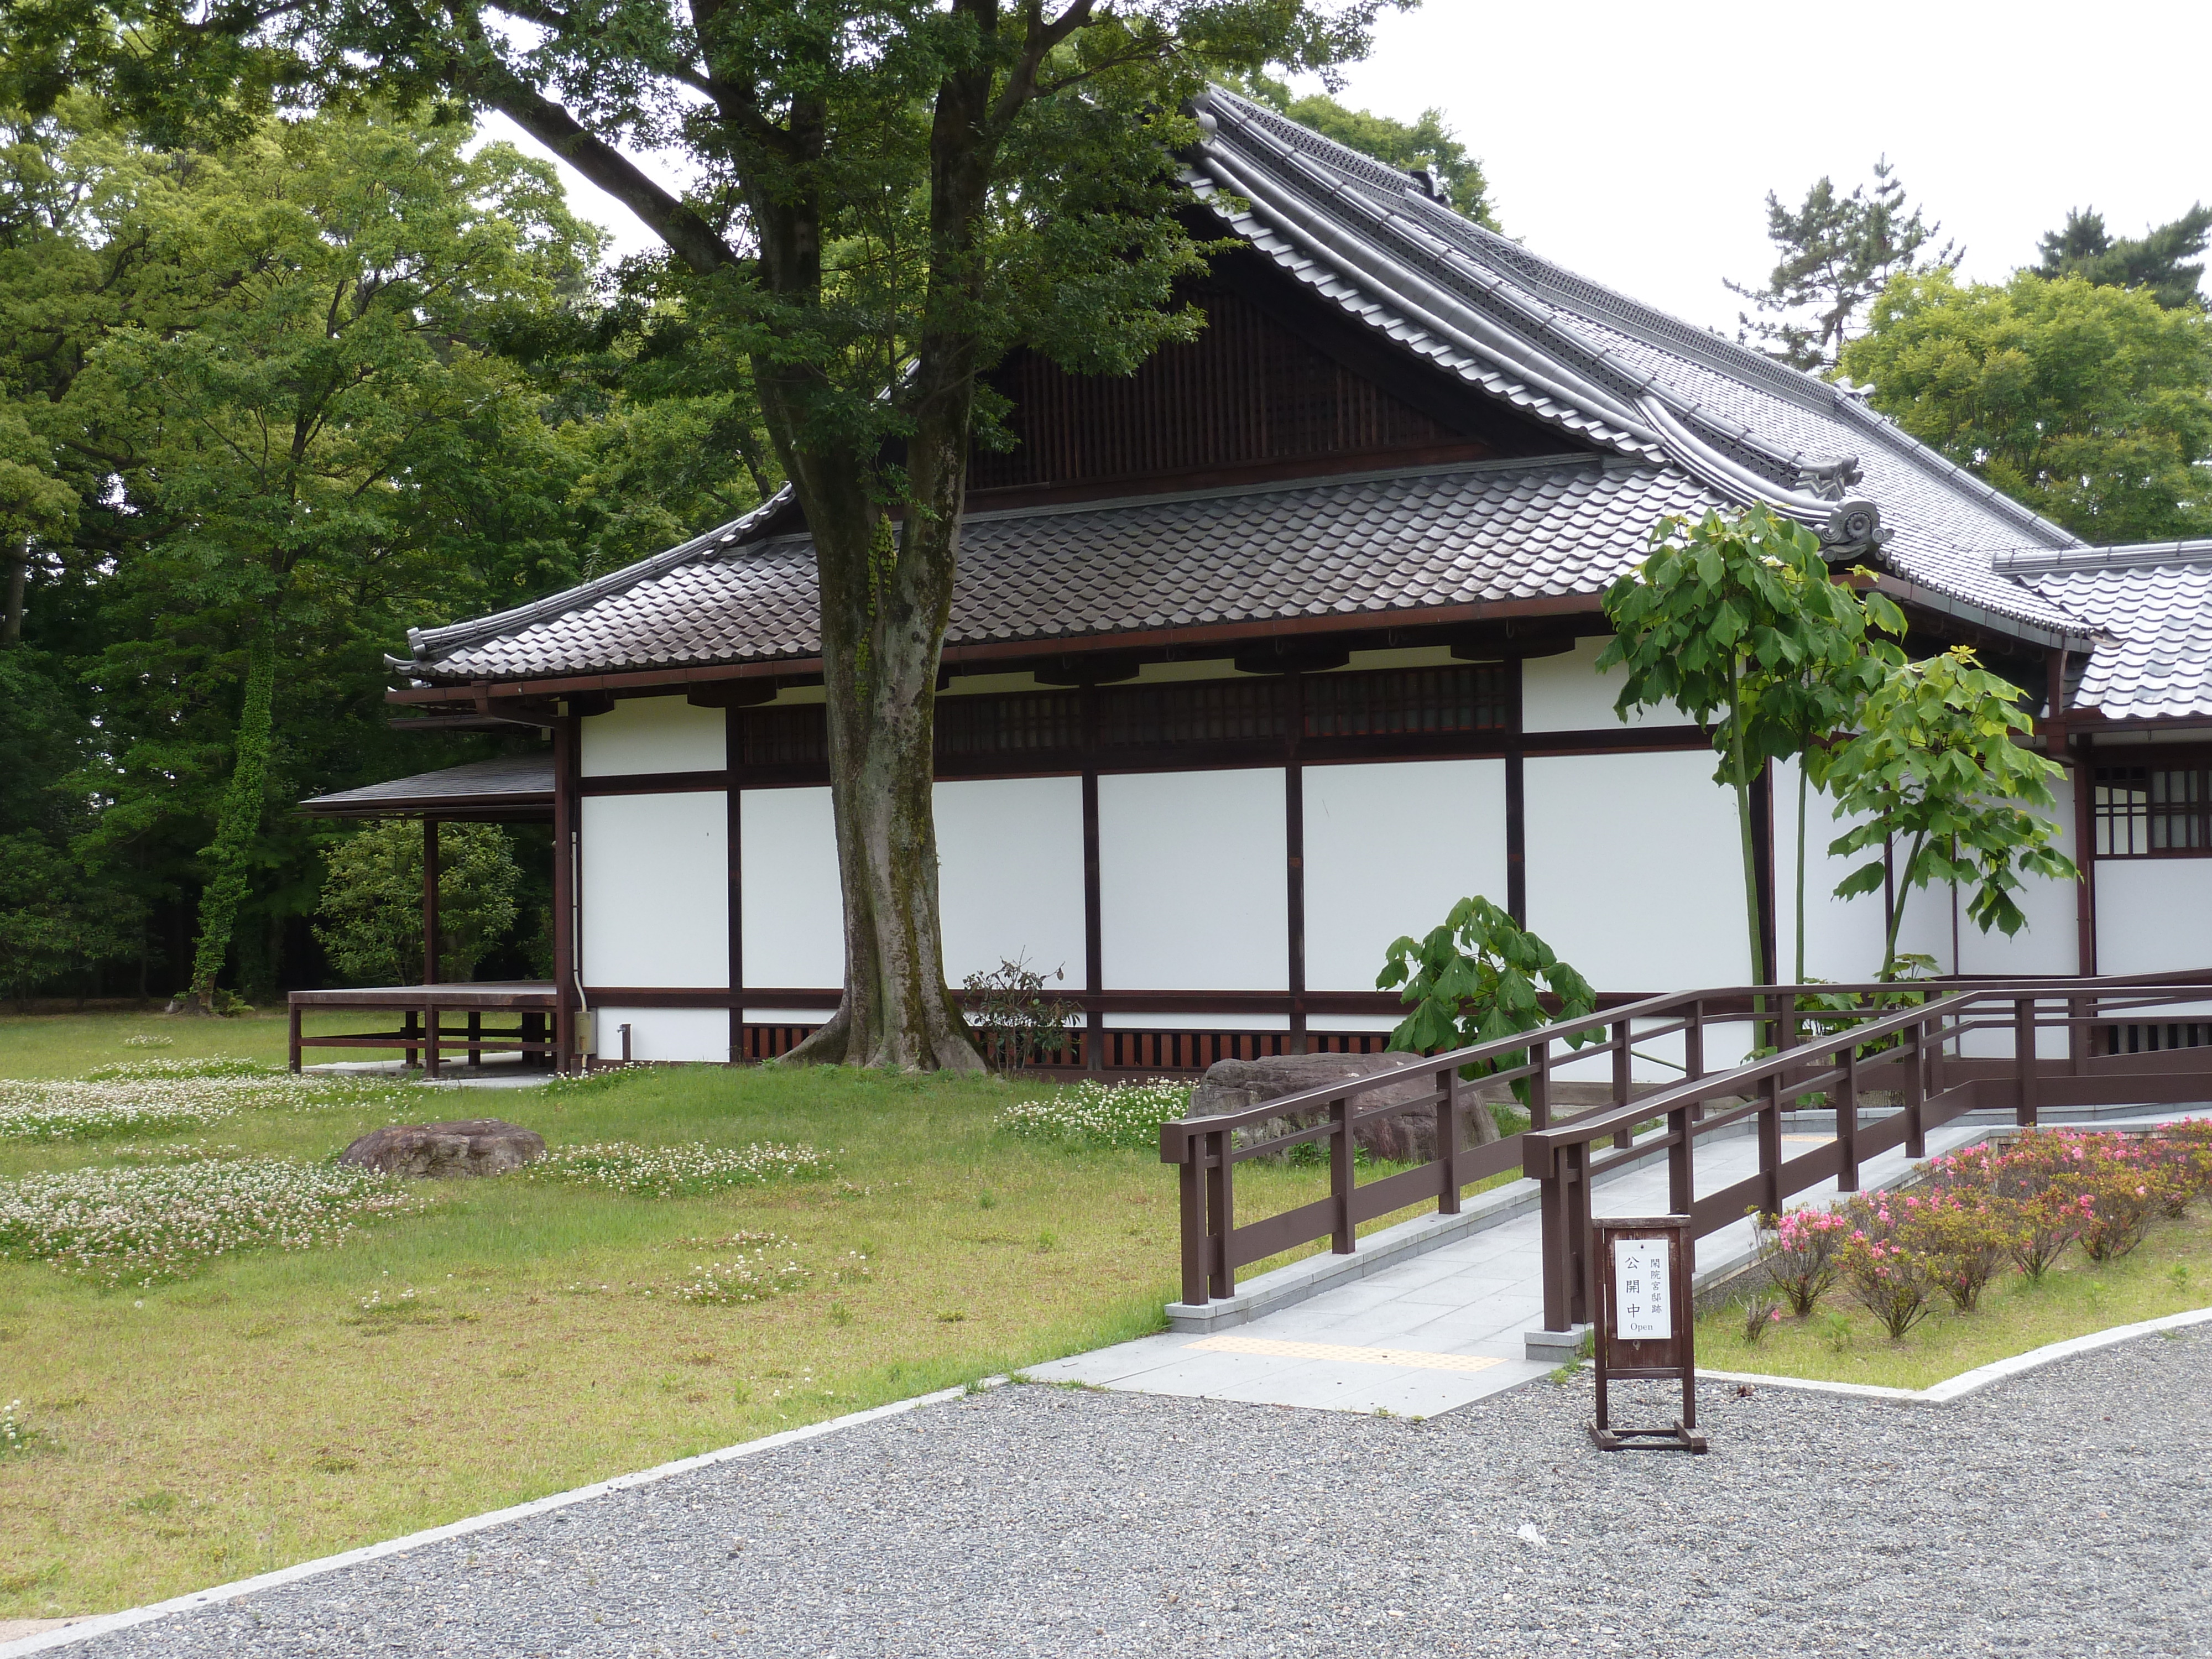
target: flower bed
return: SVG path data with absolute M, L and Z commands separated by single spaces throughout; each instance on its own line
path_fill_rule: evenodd
M 1086 1079 L 1043 1098 L 1019 1101 L 1006 1108 L 998 1117 L 1000 1127 L 1015 1133 L 1104 1147 L 1158 1149 L 1160 1124 L 1186 1115 L 1191 1093 L 1190 1086 L 1162 1077 L 1139 1083 L 1105 1084 Z
M 533 1177 L 572 1182 L 632 1196 L 661 1198 L 703 1196 L 737 1187 L 782 1180 L 820 1178 L 835 1172 L 829 1156 L 809 1146 L 757 1142 L 735 1149 L 714 1148 L 702 1142 L 654 1147 L 616 1140 L 557 1148 L 530 1169 Z
M 168 1167 L 101 1168 L 28 1176 L 0 1185 L 0 1259 L 46 1261 L 108 1285 L 146 1285 L 187 1276 L 216 1257 L 258 1248 L 301 1250 L 338 1245 L 363 1219 L 412 1207 L 397 1178 L 346 1166 L 262 1159 L 234 1163 L 204 1161 Z
M 1803 1319 L 1833 1285 L 1838 1285 L 1897 1341 L 1943 1302 L 1959 1314 L 1974 1313 L 1992 1281 L 2008 1271 L 2037 1284 L 2073 1249 L 2100 1267 L 2134 1253 L 2156 1224 L 2185 1216 L 2190 1202 L 2212 1196 L 2212 1120 L 2189 1120 L 2143 1134 L 2029 1128 L 2004 1144 L 1976 1146 L 1929 1161 L 1926 1190 L 1858 1194 L 1822 1210 L 1808 1207 L 1776 1218 L 1759 1218 L 1760 1257 L 1770 1282 Z M 1746 1340 L 1759 1341 L 1774 1322 L 1747 1312 Z

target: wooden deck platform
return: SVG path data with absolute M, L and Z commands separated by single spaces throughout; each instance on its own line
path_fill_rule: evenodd
M 526 981 L 295 991 L 289 994 L 290 1071 L 301 1071 L 303 1048 L 403 1048 L 408 1066 L 421 1060 L 426 1077 L 440 1077 L 444 1053 L 465 1050 L 467 1066 L 481 1066 L 484 1054 L 514 1053 L 558 1064 L 553 1027 L 557 1002 L 554 981 Z M 307 1014 L 390 1010 L 399 1016 L 399 1029 L 360 1033 L 309 1035 L 303 1027 Z M 483 1020 L 487 1013 L 515 1016 L 514 1025 L 487 1030 Z M 446 1023 L 452 1013 L 465 1017 L 458 1028 Z

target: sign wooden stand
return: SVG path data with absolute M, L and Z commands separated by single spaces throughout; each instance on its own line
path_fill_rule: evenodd
M 1595 1284 L 1598 1312 L 1595 1350 L 1595 1414 L 1589 1431 L 1595 1445 L 1604 1449 L 1679 1449 L 1705 1453 L 1707 1440 L 1696 1431 L 1691 1217 L 1679 1215 L 1645 1218 L 1595 1218 Z M 1608 1385 L 1614 1379 L 1679 1380 L 1683 1391 L 1682 1413 L 1671 1428 L 1615 1428 L 1609 1422 Z

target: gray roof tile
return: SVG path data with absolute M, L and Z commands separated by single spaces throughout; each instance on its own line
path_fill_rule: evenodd
M 2093 623 L 2101 636 L 2073 695 L 2077 706 L 2096 709 L 2110 719 L 2212 718 L 2212 540 L 1999 555 L 1994 562 L 2002 574 L 2026 584 Z

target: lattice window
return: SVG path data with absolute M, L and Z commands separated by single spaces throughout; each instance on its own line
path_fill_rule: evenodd
M 1100 743 L 1109 748 L 1282 740 L 1289 735 L 1287 688 L 1282 680 L 1269 678 L 1226 682 L 1203 682 L 1103 689 L 1100 693 Z
M 822 705 L 801 706 L 747 712 L 742 721 L 741 763 L 747 766 L 819 764 L 827 761 L 826 712 Z
M 1468 665 L 1310 677 L 1305 684 L 1305 735 L 1316 738 L 1456 732 L 1503 729 L 1509 723 L 1505 672 L 1501 665 Z
M 2204 767 L 2146 766 L 2100 767 L 2095 775 L 2095 851 L 2101 857 L 2212 854 L 2212 834 L 2208 834 L 2208 780 Z
M 939 756 L 972 757 L 1079 749 L 1083 741 L 1082 701 L 1079 693 L 1071 691 L 941 698 L 936 705 L 936 748 Z

